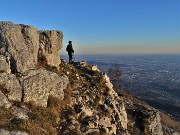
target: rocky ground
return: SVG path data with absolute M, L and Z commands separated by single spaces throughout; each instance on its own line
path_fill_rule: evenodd
M 99 134 L 97 133 L 104 134 L 102 133 L 109 134 L 115 134 L 122 133 L 127 134 L 127 116 L 123 102 L 121 97 L 118 96 L 116 92 L 112 89 L 112 85 L 109 81 L 107 76 L 98 70 L 97 67 L 89 65 L 85 62 L 75 63 L 73 65 L 65 64 L 65 62 L 60 63 L 67 65 L 65 71 L 64 68 L 66 66 L 62 66 L 65 73 L 69 76 L 70 82 L 71 91 L 68 91 L 71 93 L 70 100 L 68 104 L 69 108 L 63 113 L 63 125 L 61 125 L 59 130 L 59 134 L 71 134 L 74 132 L 78 134 Z
M 69 87 L 71 87 L 64 91 L 67 92 L 68 99 L 68 106 L 62 114 L 62 123 L 59 128 L 59 134 L 115 134 L 138 134 L 136 135 L 145 134 L 179 134 L 173 129 L 178 130 L 178 123 L 174 124 L 174 129 L 168 127 L 167 129 L 166 120 L 173 122 L 167 115 L 164 124 L 162 124 L 161 119 L 162 114 L 160 112 L 122 90 L 114 91 L 108 77 L 103 73 L 95 66 L 89 65 L 85 62 L 79 62 L 72 64 L 68 64 L 62 60 L 61 67 L 61 71 L 69 77 L 70 82 Z

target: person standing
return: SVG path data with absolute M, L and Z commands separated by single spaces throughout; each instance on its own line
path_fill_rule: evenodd
M 72 63 L 73 61 L 73 57 L 74 49 L 73 51 L 72 41 L 67 42 L 69 43 L 66 48 L 67 53 L 68 51 L 69 59 L 69 63 Z

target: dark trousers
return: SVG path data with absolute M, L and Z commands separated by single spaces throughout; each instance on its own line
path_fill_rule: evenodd
M 73 61 L 72 58 L 73 60 L 72 54 L 73 53 L 68 53 L 69 57 L 69 63 L 73 62 Z

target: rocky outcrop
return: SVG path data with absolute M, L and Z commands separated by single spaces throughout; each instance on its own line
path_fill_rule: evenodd
M 62 39 L 63 37 L 62 32 L 53 30 L 54 31 L 38 31 L 35 27 L 27 25 L 19 24 L 14 24 L 10 22 L 0 22 L 0 55 L 4 55 L 5 56 L 9 59 L 9 63 L 11 67 L 11 72 L 13 73 L 20 72 L 20 73 L 33 69 L 35 69 L 38 61 L 38 59 L 40 63 L 42 60 L 46 62 L 45 64 L 58 68 L 60 63 L 59 52 L 62 47 Z M 5 67 L 0 67 L 0 71 L 2 69 L 7 71 Z
M 109 80 L 108 77 L 101 72 L 93 66 L 89 65 L 85 62 L 81 62 L 79 63 L 75 63 L 75 67 L 68 65 L 71 70 L 69 73 L 70 80 L 73 85 L 74 89 L 72 91 L 71 99 L 68 104 L 69 109 L 64 112 L 65 113 L 63 119 L 63 124 L 60 128 L 59 134 L 70 134 L 75 133 L 83 135 L 90 134 L 106 134 L 110 135 L 117 134 L 128 134 L 127 125 L 128 121 L 123 99 L 112 89 L 112 85 Z
M 64 94 L 63 89 L 65 89 L 67 86 L 68 82 L 68 78 L 65 76 L 63 76 L 59 77 L 56 73 L 41 69 L 39 70 L 31 70 L 27 72 L 20 78 L 20 82 L 22 87 L 23 93 L 23 101 L 26 102 L 33 101 L 38 105 L 46 107 L 49 95 L 51 95 L 60 98 L 61 100 L 64 98 Z
M 58 31 L 39 31 L 39 39 L 40 43 L 39 46 L 40 44 L 39 51 L 39 59 L 41 59 L 45 58 L 46 61 L 48 65 L 50 65 L 54 67 L 59 67 L 60 61 L 59 51 L 62 47 L 62 40 L 63 36 L 62 32 Z
M 12 72 L 22 72 L 26 71 L 30 69 L 34 69 L 36 64 L 37 64 L 37 57 L 39 46 L 39 35 L 37 30 L 35 27 L 26 25 L 16 24 L 4 22 L 1 22 L 0 25 L 0 44 L 1 54 L 6 54 L 10 57 L 10 61 L 11 67 Z
M 62 40 L 63 36 L 62 32 L 53 30 L 54 31 L 38 31 L 35 27 L 21 24 L 14 24 L 10 22 L 0 22 L 0 135 L 19 135 L 36 134 L 40 134 L 47 135 L 56 133 L 56 126 L 60 119 L 59 116 L 60 114 L 58 106 L 60 106 L 60 102 L 64 99 L 64 91 L 69 83 L 69 79 L 66 75 L 62 74 L 57 70 L 61 61 L 60 62 L 59 52 L 62 47 Z M 36 123 L 40 123 L 39 125 Z
M 59 55 L 59 51 L 62 47 L 62 39 L 63 37 L 62 32 L 53 30 L 54 31 L 38 31 L 35 27 L 27 25 L 19 24 L 14 24 L 11 22 L 0 22 L 0 76 L 1 96 L 5 104 L 6 98 L 3 96 L 6 96 L 8 101 L 16 101 L 20 102 L 21 100 L 25 102 L 34 101 L 38 105 L 42 106 L 46 106 L 49 95 L 52 95 L 61 99 L 64 97 L 63 89 L 67 87 L 68 82 L 68 78 L 65 76 L 59 76 L 55 73 L 46 70 L 40 69 L 36 69 L 38 68 L 38 63 L 49 65 L 49 66 L 59 68 L 60 60 Z M 46 63 L 40 60 L 44 59 Z

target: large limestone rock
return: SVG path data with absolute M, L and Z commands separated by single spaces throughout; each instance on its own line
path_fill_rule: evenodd
M 0 73 L 0 85 L 2 88 L 2 90 L 1 91 L 5 93 L 6 97 L 11 101 L 21 101 L 22 96 L 22 92 L 21 87 L 19 83 L 19 82 L 14 74 L 12 74 Z
M 60 59 L 59 52 L 62 47 L 62 40 L 63 36 L 62 32 L 53 30 L 54 31 L 39 31 L 39 39 L 40 43 L 39 54 L 39 59 L 45 58 L 46 61 L 48 65 L 54 66 L 55 67 L 59 67 L 60 61 Z
M 14 24 L 10 22 L 0 22 L 0 55 L 8 56 L 9 62 L 10 60 L 11 72 L 14 73 L 18 72 L 22 73 L 29 70 L 34 69 L 35 69 L 38 61 L 38 59 L 40 63 L 43 60 L 49 65 L 53 67 L 59 68 L 60 61 L 59 52 L 62 47 L 62 42 L 63 36 L 62 32 L 53 30 L 51 31 L 38 31 L 35 27 L 27 25 L 19 24 Z M 2 70 L 6 70 L 4 66 Z M 1 66 L 0 69 L 1 71 Z
M 62 99 L 64 98 L 64 94 L 63 89 L 65 89 L 67 86 L 68 82 L 68 78 L 65 76 L 63 76 L 59 77 L 56 73 L 41 69 L 39 70 L 32 70 L 24 74 L 24 75 L 20 80 L 24 95 L 23 96 L 23 101 L 26 102 L 33 101 L 38 105 L 45 107 L 47 106 L 47 102 L 49 95 L 50 95 L 61 98 Z
M 39 36 L 38 32 L 36 28 L 32 26 L 18 24 L 14 24 L 9 22 L 1 22 L 0 25 L 0 48 L 1 54 L 8 54 L 10 57 L 11 68 L 12 72 L 22 72 L 35 68 L 35 66 L 37 63 L 37 58 L 39 46 Z

